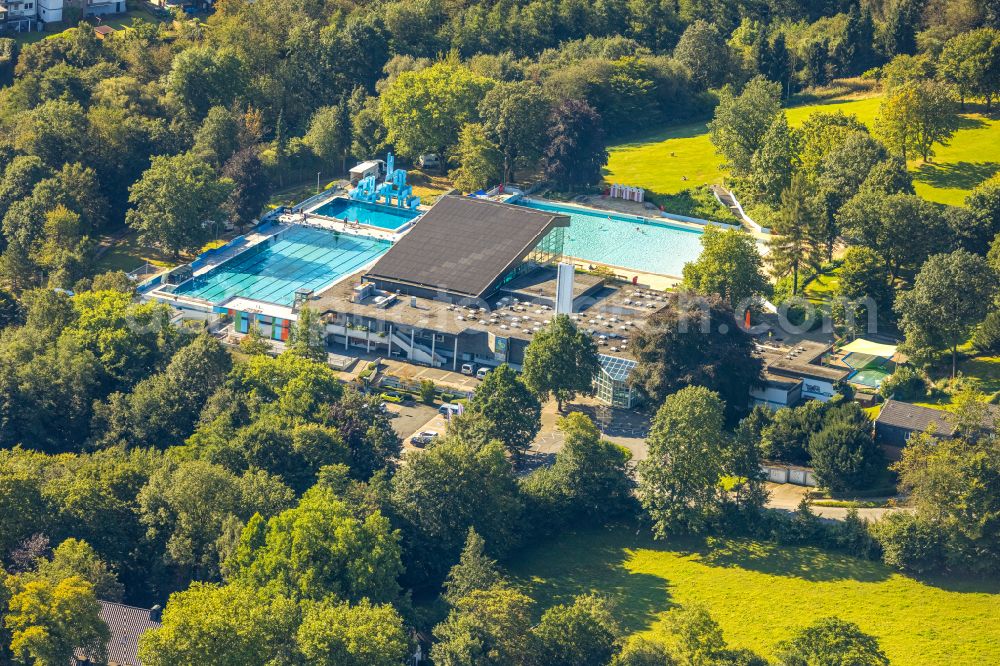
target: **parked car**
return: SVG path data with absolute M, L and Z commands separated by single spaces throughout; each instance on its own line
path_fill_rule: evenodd
M 410 405 L 414 402 L 412 396 L 394 391 L 383 391 L 381 394 L 382 399 L 386 402 L 397 404 Z
M 491 370 L 491 368 L 485 367 L 480 367 L 476 373 L 476 378 L 482 381 Z
M 421 431 L 410 437 L 410 443 L 415 446 L 422 447 L 429 444 L 440 435 L 434 431 Z
M 462 409 L 460 405 L 453 403 L 443 403 L 439 408 L 439 413 L 443 415 L 447 418 L 449 418 L 454 414 L 460 413 L 461 409 Z
M 437 154 L 425 154 L 419 156 L 417 162 L 419 167 L 426 169 L 436 169 L 440 167 L 441 163 Z
M 461 374 L 471 376 L 475 374 L 475 368 L 474 364 L 470 363 L 464 363 L 461 367 Z

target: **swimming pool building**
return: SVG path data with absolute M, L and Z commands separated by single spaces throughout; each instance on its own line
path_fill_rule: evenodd
M 518 369 L 531 338 L 549 324 L 556 311 L 557 263 L 564 257 L 563 240 L 570 219 L 565 214 L 476 198 L 445 196 L 403 237 L 372 266 L 311 299 L 310 304 L 324 315 L 331 349 L 348 355 L 353 351 L 405 359 L 415 363 L 457 371 L 462 364 L 491 367 L 505 362 Z M 667 304 L 666 295 L 590 274 L 576 273 L 571 284 L 571 315 L 581 329 L 591 334 L 615 371 L 601 397 L 618 406 L 630 406 L 635 396 L 626 385 L 627 372 L 616 371 L 629 368 L 628 339 L 645 320 Z
M 565 256 L 565 236 L 571 218 L 562 211 L 528 207 L 479 198 L 444 195 L 428 211 L 397 226 L 398 213 L 346 200 L 331 200 L 312 207 L 321 214 L 298 210 L 158 278 L 145 295 L 177 307 L 186 317 L 231 320 L 234 333 L 244 334 L 254 327 L 273 340 L 286 340 L 300 308 L 306 304 L 324 318 L 329 352 L 345 356 L 378 355 L 456 371 L 465 363 L 490 367 L 506 362 L 518 369 L 531 338 L 550 322 L 556 306 L 557 265 Z M 634 394 L 627 388 L 628 340 L 646 318 L 667 305 L 666 295 L 596 275 L 570 271 L 571 317 L 596 340 L 609 373 L 601 394 L 609 403 L 630 406 Z

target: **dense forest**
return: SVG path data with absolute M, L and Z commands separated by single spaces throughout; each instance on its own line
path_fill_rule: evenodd
M 662 404 L 649 445 L 674 461 L 686 441 L 705 442 L 705 455 L 672 469 L 648 466 L 638 482 L 626 451 L 605 441 L 590 420 L 569 415 L 559 424 L 568 442 L 552 466 L 527 474 L 515 464 L 538 428 L 539 392 L 511 373 L 493 372 L 449 437 L 402 466 L 401 443 L 377 401 L 341 384 L 310 347 L 315 320 L 301 319 L 288 352 L 272 359 L 252 339 L 236 356 L 209 337 L 171 322 L 166 306 L 137 303 L 124 273 L 94 274 L 97 238 L 128 231 L 176 256 L 202 247 L 216 233 L 209 221 L 244 228 L 261 215 L 272 192 L 391 149 L 408 161 L 430 151 L 446 157 L 458 188 L 468 190 L 538 172 L 565 190 L 598 184 L 608 142 L 670 123 L 712 119 L 713 138 L 747 200 L 796 228 L 819 191 L 825 204 L 807 214 L 812 224 L 780 252 L 784 283 L 826 258 L 843 235 L 851 240 L 857 292 L 891 301 L 896 285 L 913 286 L 912 308 L 899 315 L 931 352 L 951 351 L 982 312 L 971 313 L 959 331 L 928 331 L 919 304 L 943 299 L 934 286 L 992 270 L 985 259 L 1000 227 L 1000 185 L 952 213 L 915 200 L 905 169 L 906 150 L 932 150 L 935 140 L 902 138 L 887 119 L 873 138 L 846 119 L 824 119 L 793 134 L 776 117 L 782 103 L 795 94 L 848 76 L 946 86 L 955 103 L 993 104 L 1000 93 L 1000 5 L 980 0 L 901 0 L 804 2 L 716 0 L 596 0 L 352 2 L 345 0 L 219 0 L 211 17 L 143 23 L 99 41 L 88 24 L 28 45 L 0 37 L 0 561 L 8 576 L 0 591 L 2 660 L 61 665 L 77 646 L 99 655 L 105 629 L 96 616 L 96 599 L 167 605 L 162 629 L 148 634 L 139 648 L 144 664 L 398 664 L 430 635 L 437 664 L 763 664 L 763 657 L 726 646 L 711 618 L 695 609 L 678 615 L 679 653 L 643 643 L 624 644 L 604 600 L 589 596 L 537 613 L 531 600 L 507 582 L 500 559 L 576 525 L 638 520 L 659 534 L 722 530 L 795 544 L 822 544 L 913 572 L 994 572 L 998 560 L 995 442 L 972 429 L 943 448 L 916 443 L 900 474 L 919 499 L 917 511 L 872 530 L 856 518 L 831 528 L 803 508 L 791 521 L 767 513 L 758 473 L 761 449 L 816 437 L 829 459 L 868 422 L 849 404 L 771 417 L 726 405 L 745 385 L 650 392 Z M 831 620 L 785 645 L 782 664 L 814 663 L 816 634 L 836 634 L 872 664 L 887 663 L 872 638 Z M 690 286 L 710 294 L 721 289 L 705 262 L 684 273 Z M 943 236 L 959 255 L 916 275 Z M 723 492 L 721 478 L 744 479 Z M 650 356 L 666 343 L 649 340 Z

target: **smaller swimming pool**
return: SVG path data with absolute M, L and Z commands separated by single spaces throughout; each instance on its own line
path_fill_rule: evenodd
M 358 201 L 342 197 L 337 197 L 310 212 L 312 213 L 335 218 L 351 223 L 356 223 L 391 231 L 395 231 L 420 215 L 419 212 L 397 207 Z

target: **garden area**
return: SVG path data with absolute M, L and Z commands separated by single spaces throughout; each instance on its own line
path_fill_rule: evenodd
M 881 564 L 811 547 L 790 547 L 746 539 L 717 538 L 655 542 L 643 530 L 624 526 L 578 532 L 528 551 L 511 564 L 518 585 L 544 607 L 569 600 L 574 595 L 592 592 L 607 596 L 616 606 L 616 616 L 627 631 L 653 639 L 669 636 L 662 616 L 676 606 L 702 604 L 721 626 L 730 645 L 750 648 L 772 657 L 777 644 L 816 619 L 835 615 L 859 625 L 863 631 L 876 635 L 892 663 L 913 666 L 948 663 L 954 665 L 1000 663 L 1000 634 L 983 632 L 981 627 L 1000 626 L 1000 584 L 965 580 L 919 581 L 899 574 Z

